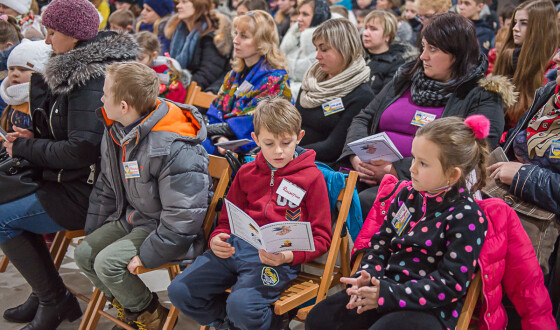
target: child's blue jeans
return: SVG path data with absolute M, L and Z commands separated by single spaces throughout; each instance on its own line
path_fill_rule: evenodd
M 229 240 L 236 252 L 232 257 L 226 259 L 218 258 L 210 249 L 198 257 L 192 265 L 186 268 L 184 272 L 174 279 L 168 289 L 168 294 L 172 303 L 186 315 L 201 324 L 206 325 L 216 322 L 223 322 L 227 316 L 229 320 L 236 328 L 253 330 L 274 328 L 271 304 L 276 300 L 291 281 L 297 277 L 300 266 L 283 265 L 275 267 L 265 265 L 261 263 L 256 249 L 242 240 L 232 235 Z M 228 296 L 224 291 L 231 287 L 232 291 Z

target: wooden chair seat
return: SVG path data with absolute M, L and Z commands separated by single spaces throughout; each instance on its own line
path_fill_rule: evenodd
M 200 86 L 198 86 L 196 82 L 192 82 L 187 89 L 187 94 L 185 104 L 191 105 L 203 108 L 208 109 L 214 100 L 217 96 L 213 93 L 203 92 Z

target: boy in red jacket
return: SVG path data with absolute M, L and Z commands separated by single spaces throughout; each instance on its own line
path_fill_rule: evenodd
M 311 223 L 315 252 L 289 251 L 274 254 L 256 249 L 241 239 L 231 234 L 227 212 L 224 206 L 217 226 L 210 238 L 209 249 L 172 282 L 167 290 L 172 303 L 186 315 L 201 324 L 210 324 L 217 329 L 280 329 L 284 320 L 275 316 L 270 306 L 297 275 L 301 264 L 310 261 L 327 252 L 331 238 L 331 222 L 326 184 L 322 174 L 314 164 L 315 152 L 297 146 L 304 135 L 301 125 L 301 115 L 291 103 L 282 99 L 265 99 L 260 102 L 255 111 L 253 139 L 261 149 L 255 161 L 244 165 L 238 172 L 226 198 L 254 219 L 259 226 L 281 221 L 306 221 Z M 277 188 L 283 183 L 293 184 L 306 192 L 303 198 L 297 202 Z M 232 292 L 227 296 L 224 291 L 231 286 Z

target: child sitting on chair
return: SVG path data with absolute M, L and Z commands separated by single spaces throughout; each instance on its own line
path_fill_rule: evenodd
M 274 316 L 271 305 L 298 274 L 301 264 L 312 260 L 328 251 L 331 239 L 331 222 L 326 184 L 323 176 L 314 163 L 315 152 L 297 146 L 305 133 L 301 128 L 301 116 L 295 107 L 287 99 L 262 99 L 256 108 L 253 120 L 255 131 L 250 135 L 261 149 L 255 160 L 241 167 L 234 180 L 228 194 L 228 200 L 240 208 L 255 220 L 259 226 L 281 221 L 305 221 L 311 223 L 315 252 L 287 251 L 274 254 L 255 248 L 238 237 L 231 235 L 227 211 L 224 206 L 217 226 L 210 238 L 210 248 L 172 282 L 167 291 L 173 304 L 189 317 L 204 325 L 210 324 L 217 329 L 231 328 L 252 329 L 280 329 L 288 319 Z M 288 192 L 292 189 L 305 191 L 303 199 L 295 200 L 284 191 L 279 189 L 282 184 Z M 228 297 L 224 291 L 231 287 L 231 293 Z
M 116 63 L 108 66 L 102 100 L 104 107 L 97 112 L 106 127 L 101 146 L 101 172 L 90 197 L 90 202 L 85 230 L 87 235 L 75 250 L 76 263 L 84 273 L 120 312 L 119 318 L 130 325 L 144 329 L 161 329 L 169 311 L 159 303 L 157 295 L 151 292 L 135 273 L 137 267 L 155 268 L 170 262 L 191 262 L 204 248 L 204 237 L 202 226 L 209 200 L 210 177 L 207 170 L 209 162 L 207 154 L 200 143 L 207 137 L 201 114 L 193 107 L 181 108 L 174 103 L 157 98 L 159 83 L 156 73 L 146 65 L 138 63 Z

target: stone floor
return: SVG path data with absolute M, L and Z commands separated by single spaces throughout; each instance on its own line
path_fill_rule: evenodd
M 6 309 L 17 305 L 23 302 L 27 298 L 30 293 L 30 288 L 19 274 L 15 268 L 10 263 L 5 273 L 0 273 L 0 313 Z M 60 269 L 60 273 L 66 285 L 76 291 L 85 295 L 90 296 L 93 289 L 91 282 L 83 275 L 79 271 L 72 258 L 75 244 L 70 244 L 66 257 Z M 166 270 L 162 270 L 152 272 L 140 275 L 140 276 L 152 291 L 157 292 L 164 305 L 169 306 L 169 302 L 166 289 L 169 284 L 169 278 Z M 181 314 L 175 327 L 176 330 L 182 329 L 189 330 L 199 329 L 200 325 Z M 13 330 L 20 329 L 25 325 L 12 323 L 6 321 L 0 317 L 0 330 Z M 57 329 L 64 330 L 77 329 L 81 319 L 70 323 L 66 321 Z M 104 318 L 101 318 L 98 329 L 111 329 L 113 324 Z M 291 329 L 296 330 L 300 330 L 304 329 L 304 324 L 293 320 L 290 325 Z M 83 311 L 86 309 L 86 305 L 83 301 L 79 300 Z

